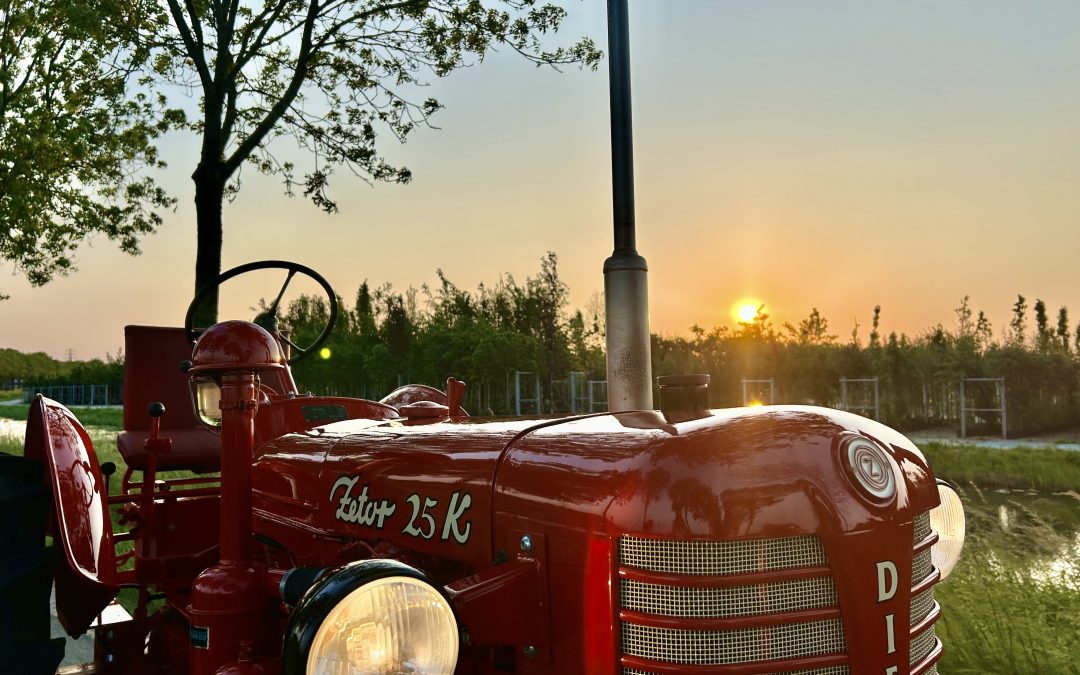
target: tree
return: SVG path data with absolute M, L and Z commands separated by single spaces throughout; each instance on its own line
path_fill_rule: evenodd
M 879 305 L 875 305 L 872 318 L 872 329 L 870 335 L 870 349 L 878 349 L 881 347 L 881 343 L 879 330 L 881 306 Z
M 1010 331 L 1007 337 L 1007 342 L 1010 346 L 1019 347 L 1023 347 L 1026 339 L 1026 315 L 1027 307 L 1026 300 L 1023 295 L 1018 295 L 1017 301 L 1013 306 L 1013 317 L 1010 323 Z
M 981 309 L 978 314 L 975 331 L 977 345 L 980 352 L 983 352 L 990 348 L 994 343 L 991 323 Z
M 1069 341 L 1070 334 L 1069 329 L 1069 320 L 1067 307 L 1063 306 L 1059 308 L 1056 336 L 1063 351 L 1068 352 L 1070 348 Z
M 802 345 L 821 345 L 832 344 L 836 342 L 838 336 L 828 333 L 828 320 L 814 307 L 807 318 L 801 320 L 797 328 L 788 323 L 784 326 L 792 338 Z
M 11 262 L 35 286 L 73 269 L 73 255 L 81 240 L 99 233 L 117 241 L 124 252 L 138 253 L 138 236 L 153 231 L 162 220 L 155 210 L 168 207 L 174 202 L 147 176 L 137 177 L 141 168 L 162 166 L 152 141 L 182 118 L 175 112 L 162 112 L 162 98 L 130 91 L 132 72 L 144 63 L 146 52 L 132 47 L 142 12 L 128 10 L 140 1 L 105 0 L 90 4 L 69 0 L 4 0 L 0 5 L 0 258 Z
M 957 317 L 957 337 L 961 339 L 966 338 L 973 337 L 974 327 L 972 321 L 973 311 L 970 307 L 969 303 L 970 297 L 966 294 L 961 300 L 960 304 L 954 311 Z
M 537 64 L 577 64 L 595 67 L 601 54 L 587 37 L 569 47 L 544 52 L 540 38 L 558 30 L 566 12 L 557 5 L 537 5 L 535 0 L 386 0 L 268 0 L 258 3 L 235 0 L 168 0 L 144 41 L 152 47 L 155 74 L 168 80 L 192 84 L 201 93 L 201 115 L 188 126 L 201 137 L 200 158 L 193 174 L 198 234 L 195 287 L 199 288 L 219 273 L 223 233 L 222 202 L 239 187 L 240 168 L 247 162 L 260 172 L 281 177 L 287 195 L 298 189 L 326 213 L 338 210 L 328 186 L 335 167 L 343 166 L 366 181 L 409 182 L 410 169 L 387 162 L 376 145 L 378 135 L 388 133 L 403 142 L 417 126 L 427 125 L 441 105 L 434 98 L 414 99 L 427 76 L 442 77 L 497 48 L 505 46 Z M 310 167 L 299 176 L 295 165 L 275 152 L 274 140 L 290 135 L 311 158 Z M 195 319 L 204 326 L 216 318 L 217 296 L 212 293 Z
M 1050 325 L 1045 303 L 1041 299 L 1037 299 L 1034 307 L 1036 322 L 1036 348 L 1040 351 L 1046 351 L 1050 348 L 1054 341 L 1054 335 Z

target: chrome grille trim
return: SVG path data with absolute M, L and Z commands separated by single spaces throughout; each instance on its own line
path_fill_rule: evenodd
M 850 670 L 848 666 L 832 666 L 829 667 L 804 670 L 770 673 L 767 675 L 850 675 Z M 647 671 L 634 668 L 624 668 L 621 675 L 658 675 L 651 671 Z
M 839 604 L 834 582 L 830 576 L 797 581 L 747 585 L 725 588 L 696 588 L 660 585 L 623 579 L 620 585 L 621 606 L 625 609 L 654 615 L 703 618 L 725 618 L 787 612 L 834 606 Z
M 935 606 L 934 588 L 930 588 L 916 596 L 912 596 L 910 611 L 910 626 L 915 626 L 929 615 Z
M 912 567 L 912 584 L 917 585 L 931 575 L 934 569 L 932 562 L 931 551 L 932 550 L 928 549 L 914 556 Z
M 827 565 L 824 549 L 818 538 L 810 535 L 789 538 L 715 542 L 707 541 L 678 541 L 622 536 L 619 542 L 620 565 L 657 572 L 678 574 L 719 576 Z
M 622 647 L 625 654 L 660 662 L 700 665 L 717 665 L 787 659 L 847 652 L 846 640 L 841 619 L 832 619 L 822 621 L 806 622 L 728 631 L 697 631 L 650 627 L 627 623 L 622 625 Z
M 922 661 L 932 652 L 938 641 L 935 633 L 934 626 L 930 626 L 929 628 L 911 639 L 910 646 L 909 666 L 913 666 Z
M 914 520 L 914 543 L 916 545 L 926 539 L 932 532 L 929 512 L 916 516 Z

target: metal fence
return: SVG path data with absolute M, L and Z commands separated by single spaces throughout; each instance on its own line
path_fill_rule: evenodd
M 93 385 L 67 385 L 25 386 L 22 391 L 22 403 L 29 404 L 37 393 L 68 406 L 90 406 L 123 405 L 122 385 L 95 384 Z

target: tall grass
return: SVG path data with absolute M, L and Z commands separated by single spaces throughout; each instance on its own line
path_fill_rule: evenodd
M 940 669 L 942 673 L 1057 674 L 1079 674 L 1080 668 L 1080 570 L 1073 560 L 1080 524 L 1080 497 L 1065 495 L 1055 499 L 1044 496 L 1006 492 L 989 492 L 973 487 L 962 489 L 968 523 L 968 537 L 961 561 L 951 576 L 935 588 L 935 593 L 944 610 L 937 631 L 946 647 Z M 1050 568 L 1049 561 L 1060 563 Z
M 122 408 L 88 407 L 71 407 L 71 411 L 87 430 L 99 462 L 114 462 L 122 473 L 123 461 L 116 447 L 116 436 L 122 429 Z M 23 455 L 24 439 L 21 435 L 16 437 L 0 431 L 0 452 L 17 455 Z M 29 409 L 29 405 L 15 405 L 11 406 L 0 406 L 0 418 L 26 421 Z M 119 480 L 113 480 L 114 487 L 119 484 Z
M 1049 448 L 999 448 L 951 445 L 929 442 L 920 446 L 937 476 L 959 485 L 973 484 L 983 488 L 998 488 L 1032 490 L 1048 492 L 1074 491 L 1080 494 L 1080 452 Z
M 112 428 L 118 431 L 122 428 L 123 420 L 123 410 L 118 407 L 91 407 L 68 407 L 71 411 L 85 427 L 101 427 Z M 9 406 L 0 406 L 0 418 L 4 418 L 24 421 L 28 418 L 29 405 L 11 405 Z

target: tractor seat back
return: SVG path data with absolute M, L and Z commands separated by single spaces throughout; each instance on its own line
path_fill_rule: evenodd
M 157 470 L 187 470 L 199 472 L 212 472 L 220 469 L 220 438 L 206 428 L 196 417 L 192 406 L 187 374 L 181 371 L 180 363 L 191 359 L 192 347 L 183 328 L 138 326 L 126 326 L 125 331 L 125 350 L 123 431 L 117 436 L 117 446 L 129 469 L 145 470 L 149 454 L 144 446 L 149 435 L 150 421 L 148 408 L 151 403 L 162 402 L 167 412 L 161 420 L 161 435 L 172 439 L 170 452 L 158 455 Z

